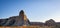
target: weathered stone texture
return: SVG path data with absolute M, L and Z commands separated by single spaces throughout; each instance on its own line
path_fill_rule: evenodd
M 7 19 L 9 20 L 5 19 L 0 19 L 0 26 L 20 26 L 27 25 L 25 26 L 29 25 L 28 21 L 29 21 L 24 13 L 24 11 L 22 9 L 19 14 L 19 16 L 14 16 Z

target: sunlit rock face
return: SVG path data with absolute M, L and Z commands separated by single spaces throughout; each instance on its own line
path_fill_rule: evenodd
M 21 13 L 20 11 L 19 16 L 16 20 L 16 22 L 12 25 L 16 26 L 15 25 L 17 26 L 24 25 L 30 25 L 28 24 L 28 20 L 26 16 L 27 15 L 25 15 L 23 10 L 21 10 Z
M 24 25 L 28 26 L 29 25 L 29 21 L 24 13 L 24 11 L 22 9 L 19 14 L 19 16 L 14 16 L 7 19 L 0 19 L 0 26 L 24 26 Z

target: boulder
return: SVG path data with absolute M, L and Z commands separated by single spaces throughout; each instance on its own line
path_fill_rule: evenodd
M 52 19 L 48 20 L 45 22 L 45 25 L 50 26 L 55 26 L 56 24 L 54 20 Z

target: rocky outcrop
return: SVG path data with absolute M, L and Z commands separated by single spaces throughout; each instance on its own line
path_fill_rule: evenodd
M 48 20 L 45 22 L 45 25 L 50 26 L 56 26 L 56 22 L 52 19 Z
M 9 19 L 0 19 L 0 26 L 3 26 L 8 20 Z
M 22 10 L 19 12 L 19 16 L 14 16 L 4 19 L 0 19 L 0 26 L 28 26 L 32 25 L 33 26 L 57 26 L 58 27 L 59 26 L 60 28 L 60 22 L 55 22 L 55 21 L 51 19 L 46 21 L 45 23 L 41 22 L 30 22 L 25 14 L 23 10 Z
M 14 16 L 7 19 L 0 19 L 0 26 L 21 26 L 25 25 L 28 26 L 29 25 L 29 21 L 24 13 L 24 11 L 22 9 L 19 14 L 19 16 Z

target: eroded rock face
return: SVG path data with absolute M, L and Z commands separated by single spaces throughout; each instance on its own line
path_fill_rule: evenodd
M 4 19 L 0 19 L 0 26 L 27 26 L 32 25 L 36 26 L 36 25 L 41 26 L 45 25 L 44 26 L 46 25 L 49 26 L 55 26 L 56 24 L 60 24 L 60 23 L 55 23 L 55 21 L 51 19 L 46 21 L 45 23 L 37 22 L 30 22 L 27 17 L 24 13 L 24 11 L 22 9 L 19 14 L 19 16 L 15 16 Z
M 8 20 L 9 19 L 0 19 L 0 26 L 3 26 Z
M 52 19 L 51 19 L 47 21 L 46 20 L 45 25 L 50 26 L 55 26 L 56 24 L 54 20 Z
M 24 13 L 24 11 L 22 9 L 19 14 L 19 16 L 14 16 L 7 19 L 9 20 L 5 19 L 0 19 L 0 26 L 21 26 L 25 25 L 28 26 L 29 25 L 28 21 L 29 21 Z

